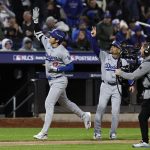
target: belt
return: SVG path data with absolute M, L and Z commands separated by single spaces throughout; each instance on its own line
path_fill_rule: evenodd
M 54 77 L 52 77 L 48 76 L 50 77 L 47 77 L 48 80 L 51 80 L 56 79 L 62 77 L 62 75 Z
M 115 82 L 106 82 L 102 80 L 102 82 L 108 84 L 112 86 L 116 86 L 118 84 Z

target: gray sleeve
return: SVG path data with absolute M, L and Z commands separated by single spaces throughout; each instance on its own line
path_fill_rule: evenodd
M 63 53 L 62 60 L 64 63 L 66 65 L 72 62 L 71 56 L 70 55 L 68 51 L 67 50 Z
M 136 80 L 142 77 L 149 72 L 150 72 L 150 63 L 146 62 L 144 63 L 143 63 L 132 73 L 128 73 L 121 71 L 121 75 L 120 76 L 126 79 L 132 80 Z
M 101 62 L 105 60 L 105 59 L 108 54 L 107 52 L 101 50 L 99 54 L 99 59 Z

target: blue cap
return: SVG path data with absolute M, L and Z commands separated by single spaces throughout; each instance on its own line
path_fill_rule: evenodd
M 134 32 L 142 31 L 142 29 L 140 25 L 136 25 L 134 29 Z
M 51 37 L 52 37 L 60 41 L 61 43 L 63 41 L 65 37 L 65 33 L 63 31 L 56 29 L 52 30 L 51 32 L 49 32 Z
M 91 10 L 87 12 L 87 16 L 91 18 L 94 18 L 96 14 L 96 12 L 92 10 Z
M 106 12 L 104 15 L 104 18 L 111 18 L 112 16 L 110 12 Z
M 113 41 L 111 45 L 116 47 L 120 49 L 122 49 L 121 46 L 120 42 L 116 41 Z

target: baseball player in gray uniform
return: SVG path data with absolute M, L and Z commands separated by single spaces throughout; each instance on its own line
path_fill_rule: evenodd
M 115 74 L 120 76 L 126 79 L 136 80 L 142 77 L 143 77 L 143 83 L 144 91 L 143 95 L 144 99 L 142 104 L 142 108 L 140 113 L 139 116 L 139 121 L 141 130 L 142 140 L 141 142 L 137 144 L 133 144 L 133 147 L 137 148 L 142 147 L 148 147 L 150 148 L 148 134 L 148 120 L 150 116 L 150 43 L 147 43 L 142 46 L 140 51 L 141 53 L 141 55 L 144 59 L 141 65 L 132 73 L 128 73 L 124 72 L 120 69 L 117 69 L 115 72 Z
M 65 71 L 69 71 L 73 69 L 73 64 L 69 53 L 66 49 L 61 43 L 64 39 L 65 35 L 63 31 L 57 30 L 53 30 L 50 34 L 50 38 L 46 37 L 42 32 L 39 27 L 38 23 L 39 13 L 39 9 L 40 8 L 36 7 L 33 10 L 33 19 L 35 27 L 34 26 L 35 31 L 35 35 L 37 39 L 41 41 L 45 49 L 46 53 L 45 68 L 46 66 L 46 76 L 48 80 L 50 88 L 48 95 L 45 102 L 45 107 L 46 111 L 45 120 L 42 130 L 36 135 L 34 135 L 34 138 L 43 140 L 48 138 L 48 130 L 49 128 L 51 123 L 54 110 L 54 106 L 58 100 L 60 105 L 61 105 L 73 112 L 83 120 L 85 125 L 85 128 L 88 129 L 91 127 L 91 114 L 88 112 L 84 112 L 74 103 L 69 100 L 66 95 L 66 89 L 68 82 L 67 78 L 64 73 Z
M 97 43 L 96 36 L 96 27 L 93 27 L 92 31 L 91 32 L 91 41 L 90 39 L 91 46 L 95 53 L 99 59 L 101 63 L 102 85 L 101 83 L 99 101 L 95 117 L 94 126 L 94 134 L 93 138 L 99 140 L 101 139 L 101 124 L 103 116 L 104 113 L 108 102 L 111 97 L 112 111 L 112 120 L 110 134 L 110 139 L 116 139 L 116 130 L 118 126 L 120 109 L 121 100 L 121 96 L 119 92 L 121 92 L 121 85 L 118 85 L 118 87 L 117 89 L 117 87 L 115 71 L 117 67 L 117 63 L 121 50 L 120 44 L 119 43 L 115 41 L 113 42 L 110 50 L 110 54 L 105 51 L 100 50 Z M 126 66 L 127 65 L 127 61 L 125 59 L 121 59 L 122 63 L 122 66 Z M 130 87 L 130 90 L 134 90 L 134 86 Z M 118 92 L 118 88 L 119 88 L 119 90 Z

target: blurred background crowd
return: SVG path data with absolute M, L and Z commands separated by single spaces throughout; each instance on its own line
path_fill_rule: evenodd
M 66 33 L 66 38 L 62 45 L 67 47 L 69 51 L 90 51 L 89 38 L 90 31 L 93 25 L 97 27 L 97 37 L 99 44 L 100 48 L 107 50 L 114 39 L 120 42 L 125 42 L 136 47 L 140 47 L 143 43 L 150 40 L 150 26 L 142 26 L 136 21 L 140 21 L 150 25 L 150 0 L 42 0 L 38 1 L 40 9 L 40 26 L 45 35 L 49 36 L 49 31 L 55 28 L 62 30 Z M 38 40 L 34 36 L 34 25 L 32 21 L 32 10 L 37 0 L 0 0 L 0 47 L 1 51 L 40 51 L 44 49 Z

